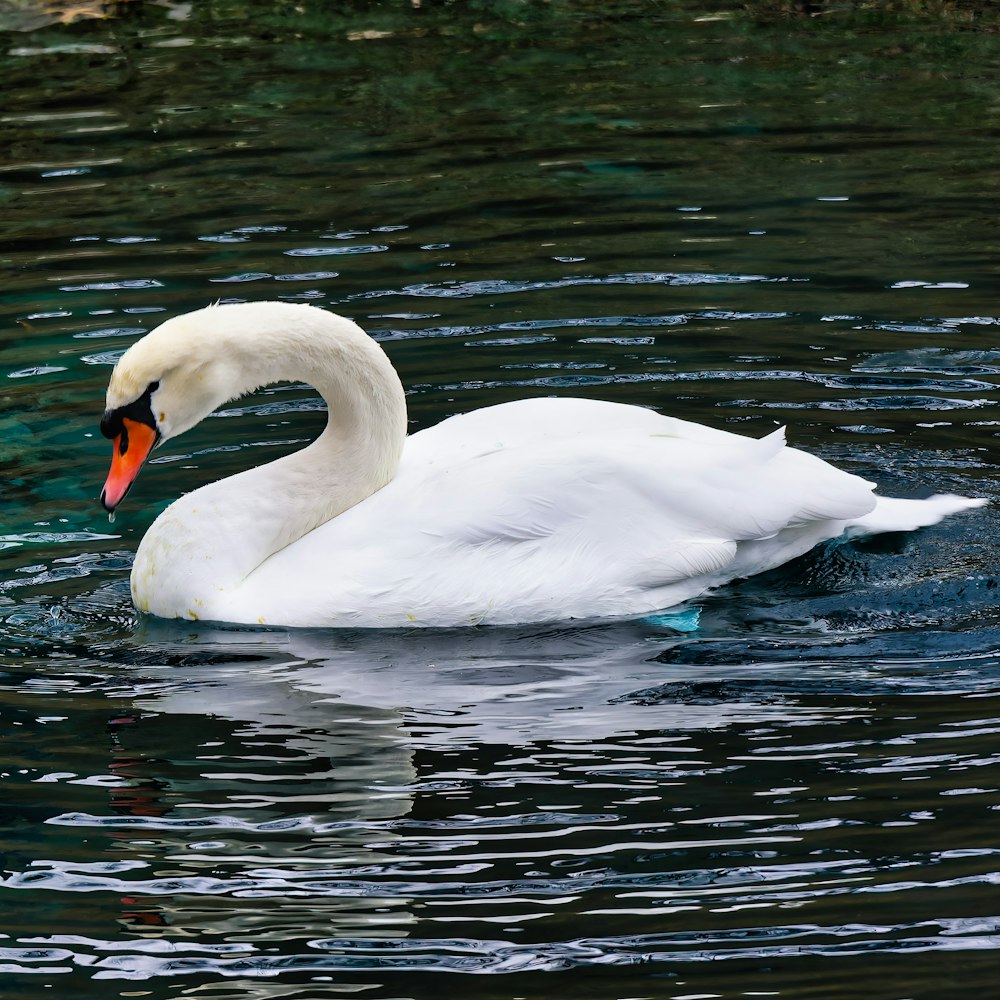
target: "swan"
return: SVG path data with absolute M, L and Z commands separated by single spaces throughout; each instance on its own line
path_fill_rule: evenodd
M 876 497 L 873 484 L 785 444 L 783 429 L 757 440 L 628 405 L 588 399 L 534 398 L 485 407 L 408 436 L 406 406 L 401 380 L 382 349 L 356 323 L 309 304 L 259 302 L 215 305 L 171 318 L 128 347 L 112 371 L 100 430 L 113 441 L 112 464 L 100 501 L 113 514 L 154 446 L 183 433 L 226 402 L 271 382 L 308 382 L 325 398 L 329 422 L 315 442 L 294 453 L 200 488 L 178 499 L 155 520 L 138 547 L 130 576 L 135 607 L 158 617 L 273 626 L 392 627 L 509 624 L 644 616 L 676 605 L 723 584 L 779 566 L 827 539 L 922 527 L 987 501 L 944 494 L 920 500 Z

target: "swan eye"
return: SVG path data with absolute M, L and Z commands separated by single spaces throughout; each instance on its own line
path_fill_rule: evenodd
M 100 423 L 100 429 L 103 436 L 113 440 L 123 434 L 124 426 L 123 420 L 127 418 L 148 426 L 159 434 L 159 429 L 151 405 L 151 396 L 159 387 L 159 381 L 155 380 L 149 384 L 141 396 L 131 403 L 113 410 L 109 410 L 104 413 Z

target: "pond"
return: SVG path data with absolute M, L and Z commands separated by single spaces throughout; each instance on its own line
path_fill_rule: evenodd
M 851 4 L 650 2 L 350 3 L 132 2 L 105 20 L 14 2 L 2 15 L 0 388 L 4 485 L 0 575 L 1 964 L 4 1000 L 49 996 L 315 1000 L 328 997 L 909 998 L 993 994 L 1000 943 L 1000 631 L 995 504 L 916 533 L 830 547 L 697 600 L 674 625 L 626 622 L 400 632 L 256 629 L 154 620 L 133 611 L 127 573 L 142 533 L 175 496 L 303 445 L 325 420 L 309 387 L 279 384 L 231 404 L 158 452 L 111 524 L 98 501 L 110 453 L 98 427 L 109 370 L 126 346 L 164 319 L 215 301 L 301 300 L 353 317 L 385 347 L 406 386 L 412 431 L 487 404 L 537 395 L 588 396 L 636 404 L 758 437 L 786 424 L 791 442 L 904 497 L 949 491 L 997 500 L 1000 357 L 996 164 L 1000 106 L 996 14 L 976 5 L 906 5 L 905 17 Z

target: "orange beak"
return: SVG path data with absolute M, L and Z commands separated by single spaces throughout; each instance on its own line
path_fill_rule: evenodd
M 126 417 L 122 421 L 122 432 L 112 440 L 114 447 L 110 471 L 101 495 L 101 503 L 107 511 L 113 512 L 126 495 L 158 438 L 157 431 L 146 424 Z

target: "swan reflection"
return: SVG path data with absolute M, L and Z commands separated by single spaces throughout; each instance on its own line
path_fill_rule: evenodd
M 709 699 L 670 696 L 693 678 L 691 666 L 665 662 L 665 652 L 689 640 L 642 623 L 584 627 L 387 631 L 284 630 L 251 632 L 229 627 L 199 627 L 194 633 L 180 624 L 148 619 L 140 636 L 147 648 L 182 655 L 185 649 L 211 650 L 218 664 L 156 671 L 163 684 L 144 694 L 141 701 L 158 712 L 197 711 L 252 724 L 286 727 L 288 741 L 342 740 L 348 731 L 369 742 L 373 752 L 390 744 L 411 749 L 488 744 L 517 745 L 559 740 L 602 739 L 624 733 L 717 728 L 732 723 L 781 717 L 788 708 L 751 695 Z M 754 670 L 729 662 L 717 668 L 723 677 Z M 258 656 L 258 663 L 226 664 L 226 656 Z M 712 678 L 711 668 L 697 668 L 698 679 Z M 806 711 L 823 714 L 821 706 Z

